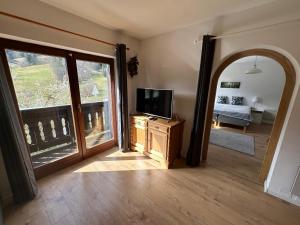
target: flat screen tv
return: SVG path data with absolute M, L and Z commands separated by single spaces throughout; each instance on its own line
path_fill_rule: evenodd
M 164 118 L 169 119 L 173 118 L 172 117 L 172 106 L 173 92 L 172 90 L 158 89 L 151 89 L 137 88 L 137 95 L 136 108 L 137 112 L 145 113 L 146 114 Z

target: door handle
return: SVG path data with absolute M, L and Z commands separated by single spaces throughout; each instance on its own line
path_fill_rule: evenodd
M 78 110 L 80 114 L 82 112 L 81 105 L 82 104 L 78 104 Z

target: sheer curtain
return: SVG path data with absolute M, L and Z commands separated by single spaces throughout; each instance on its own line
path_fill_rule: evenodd
M 15 203 L 27 201 L 35 197 L 37 190 L 36 180 L 35 179 L 30 157 L 23 133 L 23 129 L 20 125 L 17 112 L 14 106 L 14 103 L 5 74 L 5 64 L 3 63 L 4 57 L 4 52 L 1 52 L 0 63 L 0 144 L 5 166 L 13 195 Z

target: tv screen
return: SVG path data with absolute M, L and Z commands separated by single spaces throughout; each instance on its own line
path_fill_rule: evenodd
M 147 114 L 165 118 L 170 119 L 172 118 L 172 105 L 173 91 L 171 90 L 148 89 L 139 88 L 137 90 L 137 95 L 136 108 L 137 112 L 141 112 Z

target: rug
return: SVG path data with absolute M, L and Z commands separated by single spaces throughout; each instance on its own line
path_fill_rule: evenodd
M 210 143 L 216 145 L 229 149 L 235 150 L 243 153 L 248 154 L 253 156 L 255 153 L 254 141 L 254 137 L 248 135 L 226 131 L 218 129 L 213 129 L 211 130 L 210 139 Z

